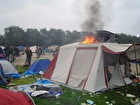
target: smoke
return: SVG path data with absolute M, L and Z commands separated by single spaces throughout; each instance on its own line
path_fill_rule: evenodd
M 87 15 L 86 13 L 87 17 L 86 20 L 82 23 L 81 27 L 83 31 L 93 32 L 100 29 L 103 29 L 104 25 L 103 21 L 101 19 L 101 5 L 99 1 L 100 0 L 88 0 L 86 6 Z
M 90 32 L 94 32 L 98 30 L 102 30 L 104 27 L 106 23 L 110 23 L 106 21 L 110 21 L 111 19 L 110 20 L 111 14 L 111 12 L 109 11 L 112 5 L 112 1 L 113 1 L 115 0 L 110 1 L 112 0 L 105 0 L 107 1 L 101 0 L 87 0 L 86 5 L 86 14 L 87 12 L 86 16 L 87 16 L 85 20 L 81 25 L 82 30 L 85 31 Z M 109 6 L 107 5 L 110 4 Z

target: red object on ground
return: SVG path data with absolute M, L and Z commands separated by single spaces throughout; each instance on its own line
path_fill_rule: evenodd
M 136 83 L 140 82 L 140 78 L 137 78 L 132 81 Z
M 27 96 L 29 95 L 23 92 L 15 92 L 13 91 L 0 88 L 0 105 L 35 105 L 33 101 L 30 96 Z

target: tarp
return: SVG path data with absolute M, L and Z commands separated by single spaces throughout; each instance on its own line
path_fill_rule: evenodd
M 63 94 L 63 92 L 60 86 L 51 82 L 50 80 L 44 79 L 39 79 L 38 77 L 37 82 L 33 83 L 34 84 L 20 85 L 15 87 L 17 88 L 13 87 L 9 87 L 9 90 L 17 91 L 21 91 L 25 92 L 29 94 L 33 97 L 44 98 L 59 98 L 57 97 Z

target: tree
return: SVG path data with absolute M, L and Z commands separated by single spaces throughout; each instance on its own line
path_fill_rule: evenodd
M 23 37 L 24 33 L 24 30 L 21 28 L 17 26 L 11 26 L 7 28 L 5 28 L 5 33 L 4 37 L 5 35 L 5 40 L 7 44 L 12 45 L 17 45 L 15 46 L 19 45 L 23 45 L 25 43 L 23 39 L 24 39 L 24 35 Z
M 1 35 L 0 36 L 0 45 L 4 46 L 5 44 L 5 37 Z
M 11 26 L 4 29 L 5 30 L 5 34 L 3 35 L 4 36 L 0 35 L 0 44 L 2 45 L 6 45 L 6 44 L 10 45 L 14 45 L 19 46 L 19 45 L 26 46 L 32 46 L 34 45 L 41 46 L 45 45 L 47 47 L 53 45 L 57 45 L 61 46 L 67 44 L 78 42 L 81 42 L 83 39 L 85 35 L 90 34 L 87 32 L 80 32 L 76 31 L 76 30 L 72 32 L 68 30 L 66 31 L 61 30 L 63 29 L 57 29 L 51 28 L 53 29 L 48 30 L 45 28 L 39 30 L 31 28 L 24 30 L 18 26 Z M 127 35 L 122 33 L 120 34 L 116 34 L 118 35 L 118 39 L 121 44 L 134 43 L 140 43 L 140 38 L 138 38 L 135 36 Z
M 28 37 L 27 36 L 28 40 L 28 44 L 29 42 L 28 46 L 38 45 L 36 46 L 38 46 L 42 44 L 41 38 L 42 39 L 40 34 L 38 30 L 36 29 L 29 28 L 31 29 L 27 29 L 26 32 L 26 33 Z
M 138 38 L 135 36 L 128 35 L 121 33 L 123 34 L 118 34 L 118 39 L 121 44 L 125 44 L 136 43 L 140 43 L 140 38 Z
M 54 28 L 50 29 L 49 33 L 49 37 L 51 40 L 51 44 L 53 45 L 57 45 L 61 46 L 63 43 L 63 39 L 62 38 L 63 34 L 64 34 L 62 30 L 60 29 L 56 30 L 58 29 L 52 29 Z
M 50 41 L 49 30 L 48 32 L 46 28 L 40 29 L 40 32 L 39 32 L 42 37 L 43 46 L 44 45 L 48 47 L 50 44 L 51 46 L 51 39 Z

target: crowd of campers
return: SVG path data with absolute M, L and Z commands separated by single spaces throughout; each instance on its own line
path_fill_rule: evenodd
M 31 53 L 35 53 L 36 54 L 36 58 L 38 59 L 44 57 L 45 53 L 48 52 L 52 53 L 52 54 L 54 57 L 59 47 L 56 45 L 54 47 L 54 45 L 47 48 L 43 45 L 44 46 L 35 46 L 27 47 L 29 46 L 23 47 L 25 46 L 19 46 L 17 47 L 13 45 L 8 45 L 10 46 L 7 46 L 3 47 L 5 46 L 0 46 L 0 54 L 4 56 L 6 59 L 12 63 L 14 62 L 17 57 L 20 57 L 20 55 L 24 55 L 24 53 L 26 57 L 25 60 L 25 65 L 23 66 L 30 66 L 31 64 L 32 55 L 34 55 Z M 28 49 L 31 51 L 26 50 Z
M 53 46 L 49 46 L 48 48 L 50 51 L 51 53 L 52 51 L 52 54 L 54 57 L 57 51 L 58 51 L 59 47 L 58 45 L 51 45 Z
M 11 62 L 11 63 L 14 62 L 15 58 L 18 57 L 19 57 L 20 53 L 19 54 L 20 50 L 18 47 L 11 45 L 10 46 L 6 46 L 2 49 L 0 46 L 0 54 L 4 56 L 7 60 Z
M 45 55 L 46 50 L 45 52 L 45 46 L 36 46 L 36 50 L 35 51 L 38 59 L 39 57 L 40 59 L 41 55 L 43 55 L 41 56 Z

